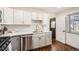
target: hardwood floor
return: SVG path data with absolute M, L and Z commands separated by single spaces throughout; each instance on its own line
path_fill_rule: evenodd
M 64 44 L 57 41 L 56 42 L 55 44 L 52 44 L 52 46 L 51 50 L 54 51 L 79 51 L 79 50 L 70 46 Z
M 79 51 L 79 50 L 69 46 L 61 43 L 57 41 L 53 44 L 45 47 L 44 47 L 32 50 L 30 51 Z

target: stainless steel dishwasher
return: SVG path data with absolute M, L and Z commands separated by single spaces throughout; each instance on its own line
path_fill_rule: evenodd
M 11 43 L 12 51 L 20 51 L 21 49 L 20 50 L 21 46 L 20 43 L 21 45 L 20 41 L 21 43 L 20 38 L 20 36 L 16 36 L 14 37 L 9 38 L 11 39 Z
M 25 51 L 33 49 L 32 48 L 32 34 L 27 34 L 29 35 L 22 35 L 21 38 L 21 51 Z

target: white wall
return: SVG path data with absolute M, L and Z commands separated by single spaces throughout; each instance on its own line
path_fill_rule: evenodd
M 61 41 L 59 42 L 65 43 L 65 33 L 62 31 L 65 30 L 65 16 L 69 14 L 76 13 L 74 12 L 79 12 L 79 8 L 72 8 L 67 10 L 66 10 L 57 14 L 56 15 L 56 40 Z M 67 43 L 72 46 L 76 48 L 79 48 L 79 36 L 78 38 L 79 35 L 73 34 L 67 34 Z

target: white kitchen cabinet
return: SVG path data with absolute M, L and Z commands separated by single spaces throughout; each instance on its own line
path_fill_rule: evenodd
M 41 47 L 42 47 L 46 45 L 45 38 L 45 33 L 41 33 L 39 38 L 40 46 Z
M 22 10 L 14 9 L 14 24 L 23 24 L 24 23 L 23 18 L 23 11 Z
M 34 49 L 35 48 L 39 48 L 40 46 L 38 45 L 40 45 L 39 41 L 39 37 L 38 36 L 34 34 L 32 38 L 32 48 Z
M 49 20 L 49 14 L 43 14 L 43 23 L 42 21 L 43 27 L 43 31 L 49 31 L 49 30 L 50 20 L 49 22 L 50 18 Z
M 45 36 L 46 45 L 48 45 L 52 44 L 52 33 L 50 32 L 46 32 L 45 34 L 46 38 Z
M 31 12 L 26 11 L 25 10 L 23 14 L 24 24 L 31 25 L 32 24 L 31 13 Z
M 32 20 L 43 20 L 43 14 L 38 12 L 32 12 Z
M 79 35 L 77 34 L 67 33 L 66 38 L 66 44 L 67 44 L 75 48 L 79 49 Z
M 32 20 L 37 20 L 37 13 L 36 12 L 32 12 Z
M 52 43 L 52 38 L 51 40 L 52 36 L 51 38 L 51 32 L 43 32 L 39 33 L 33 34 L 32 41 L 32 47 L 33 49 L 36 48 L 44 47 L 45 46 L 53 44 Z
M 1 22 L 0 22 L 2 25 L 4 21 L 3 18 L 3 9 L 4 8 L 0 7 L 1 14 L 0 12 L 1 16 L 0 17 Z
M 38 20 L 43 20 L 43 14 L 42 13 L 39 13 L 37 14 Z
M 45 46 L 45 36 L 44 35 L 46 34 L 42 33 L 37 33 L 33 34 L 32 42 L 33 42 L 32 46 L 33 44 L 33 48 L 39 48 Z
M 5 7 L 4 10 L 4 24 L 13 24 L 13 8 L 11 8 Z

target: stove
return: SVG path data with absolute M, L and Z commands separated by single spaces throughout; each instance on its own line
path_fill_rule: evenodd
M 0 51 L 8 51 L 8 46 L 10 43 L 11 42 L 10 37 L 5 37 L 7 38 L 0 38 Z

